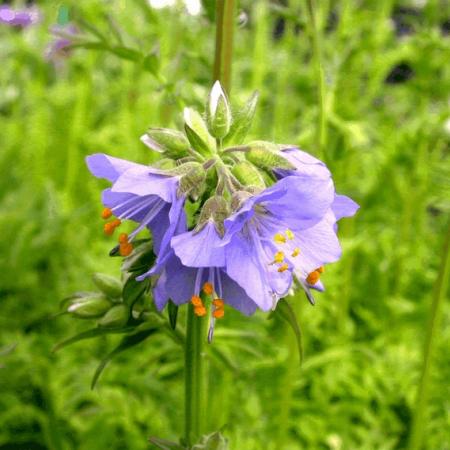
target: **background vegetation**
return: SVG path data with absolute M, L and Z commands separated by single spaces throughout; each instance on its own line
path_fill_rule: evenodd
M 423 357 L 423 345 L 448 222 L 450 192 L 448 150 L 450 123 L 447 100 L 450 85 L 449 16 L 444 2 L 346 0 L 321 2 L 317 18 L 322 35 L 327 96 L 327 141 L 323 154 L 318 154 L 314 143 L 318 119 L 317 82 L 311 58 L 305 2 L 297 0 L 278 2 L 242 0 L 236 37 L 232 97 L 239 104 L 256 88 L 262 94 L 251 137 L 295 144 L 325 160 L 332 170 L 338 191 L 354 198 L 362 207 L 355 218 L 343 221 L 339 231 L 345 252 L 340 263 L 328 267 L 324 279 L 328 291 L 317 296 L 318 304 L 312 308 L 301 295 L 297 300 L 304 339 L 305 363 L 299 369 L 294 336 L 285 324 L 259 313 L 249 319 L 227 311 L 213 343 L 227 354 L 230 364 L 211 364 L 208 414 L 212 431 L 223 426 L 232 450 L 289 449 L 406 449 Z M 110 449 L 146 449 L 149 435 L 177 439 L 183 428 L 182 352 L 164 336 L 156 336 L 110 363 L 94 392 L 89 382 L 99 361 L 118 339 L 112 336 L 73 345 L 55 354 L 50 351 L 56 342 L 89 326 L 65 316 L 52 319 L 61 299 L 75 291 L 94 289 L 89 275 L 96 271 L 118 275 L 119 260 L 107 257 L 112 243 L 102 232 L 100 193 L 103 184 L 89 175 L 84 163 L 85 155 L 100 151 L 146 163 L 154 158 L 138 139 L 149 125 L 178 127 L 183 105 L 201 106 L 211 83 L 215 26 L 208 7 L 198 17 L 187 14 L 183 5 L 157 10 L 142 0 L 38 2 L 43 21 L 22 31 L 0 24 L 0 174 L 0 449 Z M 423 449 L 450 450 L 450 309 L 447 302 L 435 327 L 436 335 Z M 105 34 L 111 47 L 125 46 L 150 56 L 143 65 L 125 52 L 77 48 L 50 62 L 44 55 L 51 38 L 48 28 L 68 12 L 71 19 L 81 18 Z M 98 40 L 94 31 L 82 31 Z

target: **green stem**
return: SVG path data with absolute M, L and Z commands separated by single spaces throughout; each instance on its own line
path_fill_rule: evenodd
M 309 26 L 313 49 L 315 74 L 315 75 L 318 86 L 319 124 L 317 130 L 316 144 L 322 158 L 325 159 L 325 150 L 327 138 L 326 99 L 326 95 L 325 76 L 322 61 L 322 44 L 321 33 L 317 26 L 315 6 L 314 0 L 306 0 L 307 7 L 309 18 Z
M 229 95 L 231 87 L 232 62 L 233 48 L 234 25 L 236 12 L 236 0 L 217 0 L 216 5 L 216 36 L 215 57 L 213 75 L 214 81 L 219 80 L 226 93 Z
M 436 280 L 425 342 L 424 355 L 413 420 L 409 440 L 408 450 L 419 450 L 422 446 L 428 396 L 432 358 L 436 341 L 436 337 L 439 327 L 442 307 L 447 291 L 450 274 L 450 226 L 449 226 L 444 246 L 442 259 L 437 280 Z
M 205 319 L 195 315 L 193 306 L 189 303 L 188 308 L 186 332 L 185 357 L 185 437 L 186 445 L 189 447 L 196 443 L 199 438 L 202 434 L 204 429 L 204 424 L 205 398 L 204 394 L 205 386 L 205 380 L 203 368 L 204 363 L 202 350 L 205 339 L 204 327 Z

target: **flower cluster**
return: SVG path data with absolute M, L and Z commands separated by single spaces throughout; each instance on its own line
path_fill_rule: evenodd
M 153 297 L 158 310 L 164 308 L 169 299 L 178 305 L 191 301 L 197 316 L 204 316 L 210 308 L 212 321 L 223 317 L 226 304 L 250 316 L 257 308 L 267 311 L 276 307 L 277 301 L 287 295 L 294 286 L 302 288 L 310 301 L 315 303 L 310 289 L 324 290 L 320 278 L 325 265 L 338 260 L 341 254 L 336 224 L 340 218 L 352 216 L 359 207 L 349 197 L 336 194 L 331 175 L 324 163 L 297 148 L 258 141 L 242 144 L 254 114 L 257 99 L 254 95 L 233 120 L 230 105 L 220 85 L 217 81 L 210 94 L 205 117 L 190 109 L 185 110 L 185 133 L 161 128 L 151 128 L 141 139 L 149 148 L 160 153 L 163 158 L 154 166 L 142 165 L 103 154 L 87 156 L 88 167 L 95 176 L 109 180 L 113 185 L 103 192 L 104 233 L 111 236 L 124 220 L 134 221 L 138 225 L 130 234 L 119 233 L 117 250 L 123 256 L 131 255 L 137 234 L 147 227 L 151 232 L 156 261 L 138 280 L 151 278 Z
M 39 21 L 39 15 L 38 10 L 34 7 L 25 8 L 20 10 L 12 9 L 8 4 L 0 5 L 0 23 L 2 23 L 11 26 L 24 28 L 34 24 Z

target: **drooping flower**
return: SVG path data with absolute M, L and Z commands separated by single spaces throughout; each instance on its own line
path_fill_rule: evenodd
M 20 10 L 16 10 L 12 8 L 9 5 L 5 4 L 0 6 L 0 23 L 3 23 L 7 25 L 18 27 L 25 28 L 38 22 L 40 17 L 38 10 L 35 7 L 27 8 Z
M 74 43 L 74 39 L 78 38 L 79 30 L 75 26 L 71 24 L 65 25 L 57 25 L 53 26 L 50 30 L 53 36 L 52 40 L 47 47 L 45 55 L 47 59 L 52 62 L 56 65 L 60 65 L 61 61 L 67 57 L 71 53 L 69 47 Z

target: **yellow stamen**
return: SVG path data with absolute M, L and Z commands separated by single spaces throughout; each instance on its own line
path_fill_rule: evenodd
M 281 273 L 287 270 L 289 267 L 287 263 L 283 263 L 278 269 L 278 272 Z
M 198 317 L 202 317 L 206 315 L 206 308 L 203 306 L 197 306 L 194 308 L 194 312 Z
M 315 270 L 308 275 L 306 279 L 307 283 L 311 284 L 312 285 L 316 284 L 319 281 L 320 277 L 320 273 L 316 270 Z
M 277 263 L 282 263 L 284 260 L 285 256 L 283 252 L 279 251 L 280 252 L 275 253 L 274 258 L 274 262 Z
M 128 242 L 128 235 L 125 233 L 121 233 L 118 238 L 118 242 L 121 244 L 127 244 Z
M 213 311 L 213 317 L 217 319 L 219 319 L 223 317 L 224 315 L 224 309 L 222 308 L 218 308 Z
M 316 269 L 316 271 L 320 273 L 323 273 L 324 271 L 324 266 L 322 266 Z
M 300 254 L 300 250 L 297 246 L 293 251 L 294 252 L 290 255 L 293 257 L 295 257 L 299 255 Z
M 121 256 L 128 256 L 132 253 L 133 249 L 133 245 L 132 244 L 127 242 L 127 243 L 120 244 L 119 248 L 119 252 Z
M 286 230 L 286 235 L 289 240 L 295 239 L 293 238 L 295 237 L 293 232 L 289 229 Z
M 223 308 L 224 306 L 224 301 L 221 299 L 218 298 L 214 299 L 212 303 L 213 303 L 213 305 L 217 308 Z
M 102 210 L 101 217 L 106 220 L 112 216 L 112 210 L 109 208 L 105 208 Z
M 203 292 L 207 295 L 212 295 L 214 291 L 214 289 L 211 283 L 207 282 L 203 285 Z
M 203 306 L 203 304 L 201 298 L 199 296 L 195 296 L 195 295 L 191 297 L 191 302 L 195 308 L 196 307 Z
M 276 233 L 274 236 L 274 241 L 278 243 L 286 243 L 286 238 L 283 234 L 279 233 Z

